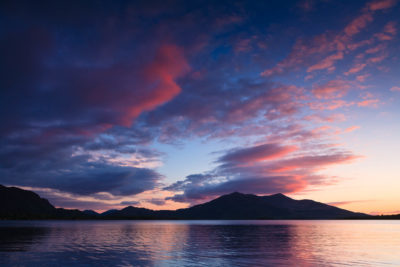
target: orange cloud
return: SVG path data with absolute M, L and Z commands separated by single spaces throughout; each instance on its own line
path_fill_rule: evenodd
M 359 127 L 361 126 L 355 126 L 357 125 L 346 128 L 343 132 L 345 133 L 349 133 L 354 131 L 361 128 Z

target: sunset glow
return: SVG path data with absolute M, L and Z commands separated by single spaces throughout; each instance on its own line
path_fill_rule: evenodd
M 400 2 L 396 0 L 344 1 L 299 0 L 295 1 L 171 1 L 110 1 L 95 5 L 78 1 L 67 4 L 27 2 L 23 5 L 11 2 L 0 4 L 1 29 L 0 128 L 0 184 L 32 190 L 58 207 L 103 211 L 129 206 L 144 207 L 156 210 L 189 207 L 235 191 L 260 195 L 283 193 L 295 199 L 311 199 L 353 211 L 375 214 L 396 214 L 400 213 L 400 93 Z

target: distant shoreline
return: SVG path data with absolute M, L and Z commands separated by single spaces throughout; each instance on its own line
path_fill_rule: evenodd
M 0 220 L 20 220 L 24 221 L 31 220 L 145 220 L 160 221 L 173 220 L 177 221 L 190 220 L 291 220 L 395 220 L 400 219 L 400 215 L 379 215 L 375 216 L 362 213 L 354 212 L 311 200 L 295 200 L 280 193 L 267 196 L 260 196 L 235 192 L 217 198 L 208 202 L 183 209 L 173 210 L 152 210 L 144 208 L 129 206 L 119 210 L 109 210 L 100 214 L 91 210 L 86 210 L 82 211 L 75 209 L 73 210 L 61 208 L 56 208 L 46 199 L 42 198 L 34 192 L 14 187 L 6 187 L 0 185 Z

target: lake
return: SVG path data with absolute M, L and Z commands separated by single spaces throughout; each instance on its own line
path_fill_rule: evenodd
M 400 266 L 400 221 L 302 221 L 295 220 L 291 221 L 0 221 L 0 266 L 178 266 L 375 266 Z

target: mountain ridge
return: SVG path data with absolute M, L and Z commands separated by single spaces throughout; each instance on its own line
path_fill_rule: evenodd
M 154 210 L 132 206 L 128 206 L 119 210 L 113 209 L 100 213 L 90 210 L 81 211 L 76 209 L 72 210 L 60 208 L 56 208 L 46 199 L 42 198 L 34 192 L 14 187 L 7 187 L 0 185 L 0 219 L 149 219 L 153 220 L 162 219 L 182 219 L 195 220 L 210 219 L 226 220 L 224 219 L 234 220 L 247 219 L 245 220 L 260 219 L 361 219 L 372 218 L 373 216 L 361 213 L 354 212 L 332 206 L 311 200 L 295 200 L 281 193 L 265 196 L 260 196 L 235 192 L 218 197 L 210 201 L 187 208 L 174 210 Z

